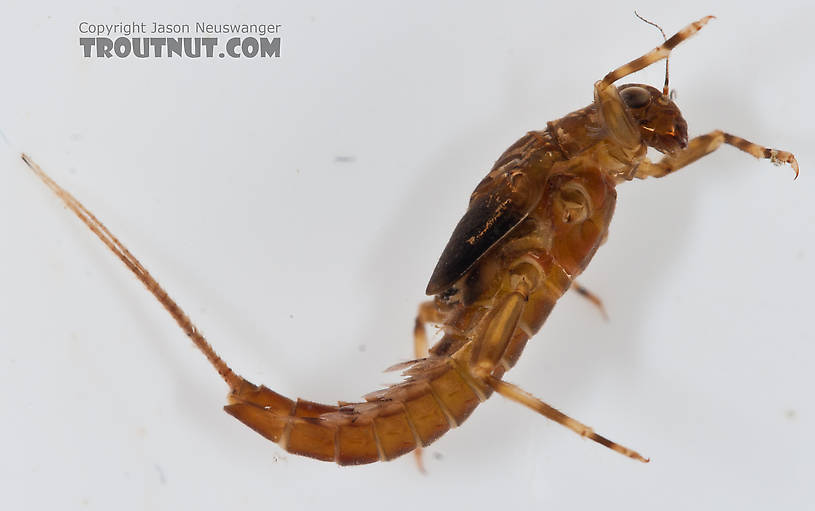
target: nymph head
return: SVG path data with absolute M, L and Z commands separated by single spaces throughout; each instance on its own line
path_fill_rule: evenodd
M 674 102 L 663 92 L 651 86 L 642 84 L 626 84 L 619 87 L 619 93 L 634 120 L 638 124 L 643 142 L 663 153 L 672 154 L 681 149 L 687 147 L 688 137 L 687 124 Z

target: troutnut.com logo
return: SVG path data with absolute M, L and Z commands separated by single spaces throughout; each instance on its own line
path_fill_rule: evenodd
M 194 58 L 279 58 L 281 53 L 281 24 L 219 24 L 200 22 L 192 24 L 168 24 L 156 22 L 121 22 L 113 24 L 95 23 L 81 21 L 78 26 L 80 34 L 79 43 L 84 58 L 165 58 L 169 57 Z

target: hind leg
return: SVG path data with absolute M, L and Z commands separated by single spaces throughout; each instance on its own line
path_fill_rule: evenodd
M 588 438 L 628 457 L 647 463 L 649 459 L 645 458 L 638 453 L 606 438 L 594 432 L 593 429 L 561 412 L 525 391 L 517 386 L 489 375 L 486 380 L 487 384 L 504 397 L 521 404 L 558 423 L 572 430 L 581 436 Z
M 432 299 L 421 303 L 419 306 L 414 327 L 414 359 L 421 359 L 429 356 L 426 326 L 428 323 L 433 324 L 439 324 L 443 322 L 444 316 Z M 426 473 L 423 461 L 421 443 L 417 442 L 418 447 L 414 451 L 416 461 L 419 471 L 424 474 Z

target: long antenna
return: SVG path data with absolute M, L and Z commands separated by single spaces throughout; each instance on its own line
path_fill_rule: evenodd
M 666 61 L 665 80 L 663 90 L 663 94 L 668 97 L 669 93 L 669 59 L 670 58 L 666 57 Z M 667 41 L 666 35 L 662 28 L 657 24 L 646 19 L 639 15 L 636 9 L 634 12 L 635 16 L 646 23 L 655 27 L 661 32 L 665 41 Z
M 169 313 L 187 335 L 213 366 L 232 390 L 237 390 L 243 381 L 217 354 L 187 315 L 131 253 L 103 224 L 72 195 L 55 182 L 26 154 L 21 154 L 22 159 L 28 166 L 99 239 L 119 258 L 156 298 Z

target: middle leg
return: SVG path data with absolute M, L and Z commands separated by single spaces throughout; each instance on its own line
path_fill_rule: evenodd
M 605 321 L 608 322 L 609 318 L 607 312 L 601 299 L 595 294 L 577 282 L 573 280 L 571 287 L 573 289 L 579 294 L 590 302 L 599 309 L 600 312 Z

